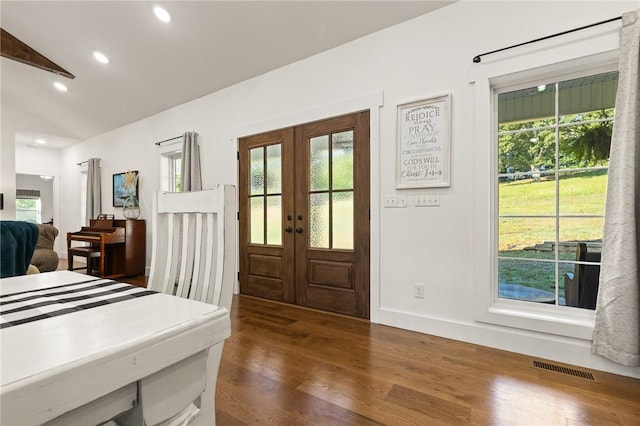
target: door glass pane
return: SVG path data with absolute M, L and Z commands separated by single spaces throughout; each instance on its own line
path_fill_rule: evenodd
M 264 244 L 264 197 L 252 197 L 250 200 L 251 207 L 250 216 L 250 243 L 255 244 Z
M 309 221 L 310 247 L 329 248 L 329 193 L 322 193 L 320 194 L 310 194 L 310 201 L 309 210 L 310 214 Z
M 251 165 L 250 174 L 250 194 L 253 195 L 264 194 L 264 148 L 260 147 L 258 148 L 254 148 L 250 150 L 250 161 Z
M 282 245 L 282 197 L 278 195 L 267 197 L 267 244 L 276 245 Z
M 333 208 L 332 212 L 333 218 L 332 226 L 333 240 L 332 248 L 345 249 L 354 249 L 354 232 L 353 192 L 340 192 L 338 193 L 333 193 Z
M 347 131 L 338 133 L 332 135 L 332 189 L 353 189 L 353 131 Z
M 282 173 L 281 166 L 282 163 L 281 158 L 281 144 L 274 145 L 271 145 L 266 148 L 267 156 L 267 194 L 281 193 L 281 177 Z
M 310 139 L 309 179 L 310 191 L 329 190 L 329 136 L 326 135 L 315 137 Z

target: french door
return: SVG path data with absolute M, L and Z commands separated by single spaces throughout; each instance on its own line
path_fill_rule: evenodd
M 365 318 L 369 318 L 369 261 L 370 253 L 369 204 L 369 112 L 360 112 L 240 139 L 239 144 L 239 191 L 240 285 L 241 293 Z

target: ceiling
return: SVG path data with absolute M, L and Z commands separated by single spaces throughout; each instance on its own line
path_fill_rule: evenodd
M 14 111 L 22 111 L 30 124 L 16 134 L 16 142 L 33 145 L 36 138 L 45 138 L 50 148 L 60 148 L 119 127 L 356 39 L 379 30 L 430 12 L 454 2 L 448 1 L 184 1 L 163 2 L 129 1 L 2 1 L 0 5 L 0 26 L 75 76 L 72 80 L 2 57 L 1 62 L 1 106 L 11 106 Z M 161 4 L 172 15 L 171 23 L 160 22 L 151 11 L 154 4 Z M 110 58 L 108 66 L 98 63 L 92 56 L 96 49 Z M 58 92 L 52 85 L 58 80 L 68 87 L 68 93 Z M 44 130 L 43 122 L 57 131 Z

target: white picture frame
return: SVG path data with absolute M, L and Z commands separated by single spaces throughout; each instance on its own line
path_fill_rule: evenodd
M 451 94 L 446 94 L 397 105 L 397 120 L 396 189 L 440 187 L 450 187 L 450 138 Z

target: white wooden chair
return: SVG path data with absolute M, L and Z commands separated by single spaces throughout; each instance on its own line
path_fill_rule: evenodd
M 236 223 L 235 216 L 235 187 L 231 185 L 220 185 L 215 189 L 190 192 L 162 193 L 155 193 L 151 268 L 147 288 L 219 306 L 230 309 L 234 284 Z
M 155 193 L 153 208 L 153 248 L 148 288 L 158 291 L 215 305 L 230 311 L 235 279 L 236 238 L 235 197 L 235 187 L 231 185 L 219 185 L 216 189 L 179 193 Z M 207 371 L 206 386 L 202 395 L 176 395 L 175 407 L 166 401 L 160 407 L 144 407 L 146 424 L 154 424 L 157 419 L 164 420 L 175 408 L 181 409 L 182 400 L 193 401 L 201 410 L 194 424 L 215 425 L 215 387 L 222 351 L 223 341 L 210 349 L 207 360 Z M 175 380 L 185 380 L 181 377 Z

